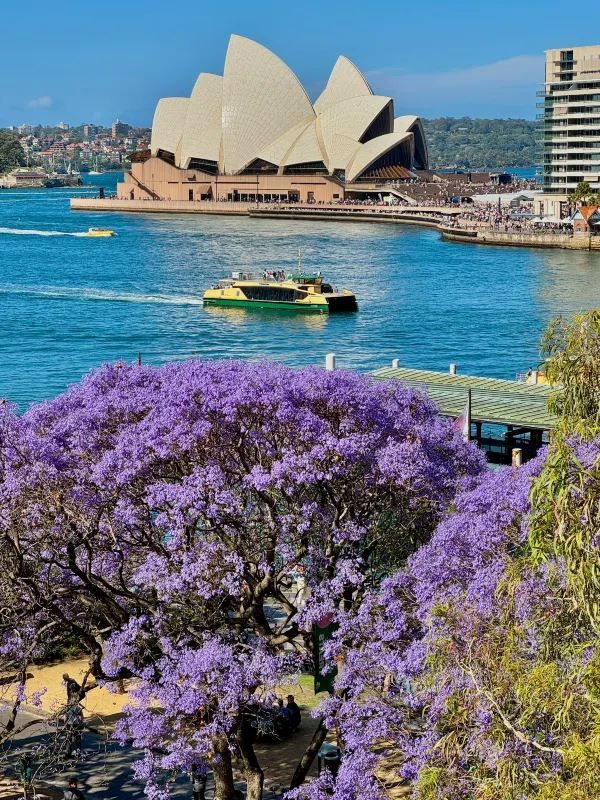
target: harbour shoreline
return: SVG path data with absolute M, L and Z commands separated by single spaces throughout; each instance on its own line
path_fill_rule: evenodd
M 577 236 L 558 233 L 537 233 L 502 231 L 497 231 L 484 229 L 476 230 L 453 228 L 438 226 L 442 237 L 446 241 L 468 244 L 486 245 L 508 247 L 547 248 L 574 250 L 600 251 L 600 236 L 583 235 Z
M 448 226 L 448 218 L 460 216 L 461 209 L 439 206 L 394 207 L 366 206 L 333 206 L 329 207 L 302 205 L 282 208 L 257 207 L 255 203 L 243 202 L 194 202 L 163 200 L 149 200 L 145 201 L 124 199 L 72 198 L 70 202 L 71 211 L 106 211 L 132 213 L 193 214 L 235 216 L 269 219 L 317 219 L 327 221 L 393 223 L 415 225 L 438 229 L 443 240 L 457 243 L 512 247 L 600 251 L 600 236 L 582 235 L 576 236 L 558 233 L 515 231 L 502 231 L 482 228 L 474 229 Z

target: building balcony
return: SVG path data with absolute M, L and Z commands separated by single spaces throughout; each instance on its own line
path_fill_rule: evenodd
M 545 166 L 572 168 L 576 170 L 578 166 L 583 166 L 595 168 L 600 173 L 600 157 L 589 160 L 585 159 L 567 158 L 553 158 L 548 161 L 544 161 Z
M 593 148 L 578 147 L 574 144 L 570 144 L 564 148 L 553 145 L 547 145 L 544 142 L 544 152 L 546 157 L 551 157 L 555 155 L 566 155 L 570 157 L 577 154 L 587 155 L 591 156 L 591 159 L 600 159 L 600 145 L 597 145 Z
M 544 127 L 545 130 L 550 133 L 555 133 L 561 131 L 566 132 L 569 136 L 573 136 L 573 131 L 589 131 L 600 130 L 600 120 L 596 123 L 581 123 L 576 121 L 572 123 L 559 122 L 554 120 L 552 121 L 548 121 Z

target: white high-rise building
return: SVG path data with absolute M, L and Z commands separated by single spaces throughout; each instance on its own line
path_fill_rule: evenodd
M 544 99 L 537 105 L 543 107 L 543 113 L 538 115 L 542 122 L 543 166 L 543 194 L 539 196 L 539 210 L 546 214 L 554 216 L 564 216 L 568 205 L 568 195 L 583 181 L 587 181 L 594 191 L 600 191 L 600 45 L 546 50 L 545 81 L 544 89 L 537 94 Z

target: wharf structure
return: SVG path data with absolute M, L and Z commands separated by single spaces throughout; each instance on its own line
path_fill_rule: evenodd
M 600 45 L 547 50 L 546 55 L 544 89 L 537 93 L 541 99 L 537 106 L 544 110 L 539 114 L 543 152 L 543 179 L 542 192 L 535 199 L 535 211 L 540 215 L 561 219 L 568 215 L 569 203 L 568 197 L 581 181 L 589 182 L 592 192 L 600 192 Z
M 375 178 L 417 179 L 413 169 L 428 169 L 427 145 L 420 119 L 412 115 L 394 117 L 394 103 L 391 97 L 375 95 L 359 69 L 343 55 L 338 58 L 324 90 L 313 104 L 295 74 L 281 59 L 257 42 L 234 34 L 229 43 L 222 76 L 201 72 L 189 97 L 172 97 L 159 100 L 153 120 L 150 150 L 131 154 L 132 168 L 118 188 L 118 198 L 132 200 L 158 199 L 182 202 L 208 201 L 251 202 L 328 202 L 343 199 L 348 185 L 361 185 Z
M 456 365 L 452 364 L 448 373 L 402 367 L 397 360 L 390 366 L 372 371 L 372 377 L 379 381 L 397 380 L 407 385 L 424 391 L 435 402 L 443 416 L 457 418 L 465 411 L 466 399 L 470 397 L 469 438 L 485 451 L 489 462 L 496 464 L 510 464 L 514 456 L 514 450 L 518 451 L 518 459 L 524 462 L 535 456 L 542 446 L 548 443 L 552 431 L 556 426 L 557 420 L 548 410 L 548 399 L 559 390 L 546 384 L 516 381 L 456 374 Z M 537 381 L 537 373 L 532 371 L 532 378 Z
M 81 182 L 78 175 L 66 174 L 48 173 L 44 170 L 40 168 L 17 167 L 10 172 L 0 176 L 0 188 L 6 189 L 19 188 L 37 188 L 70 187 L 79 185 Z

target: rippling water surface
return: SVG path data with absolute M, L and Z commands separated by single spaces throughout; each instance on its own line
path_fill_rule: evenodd
M 390 224 L 271 220 L 182 215 L 102 214 L 69 211 L 69 196 L 96 193 L 90 186 L 75 190 L 0 190 L 0 394 L 22 406 L 53 396 L 94 367 L 108 360 L 135 360 L 139 351 L 146 362 L 156 363 L 195 356 L 210 358 L 276 359 L 295 365 L 323 362 L 325 353 L 335 351 L 340 365 L 366 371 L 398 357 L 408 366 L 444 369 L 454 360 L 462 372 L 510 378 L 537 363 L 539 338 L 550 317 L 600 305 L 600 254 L 445 244 L 434 230 Z M 319 269 L 338 286 L 348 286 L 356 292 L 361 310 L 355 315 L 311 316 L 201 307 L 201 292 L 213 281 L 238 268 L 272 269 L 296 265 L 300 247 L 307 269 Z M 90 226 L 113 227 L 119 237 L 102 240 L 78 236 Z M 117 177 L 103 176 L 92 179 L 110 189 Z

